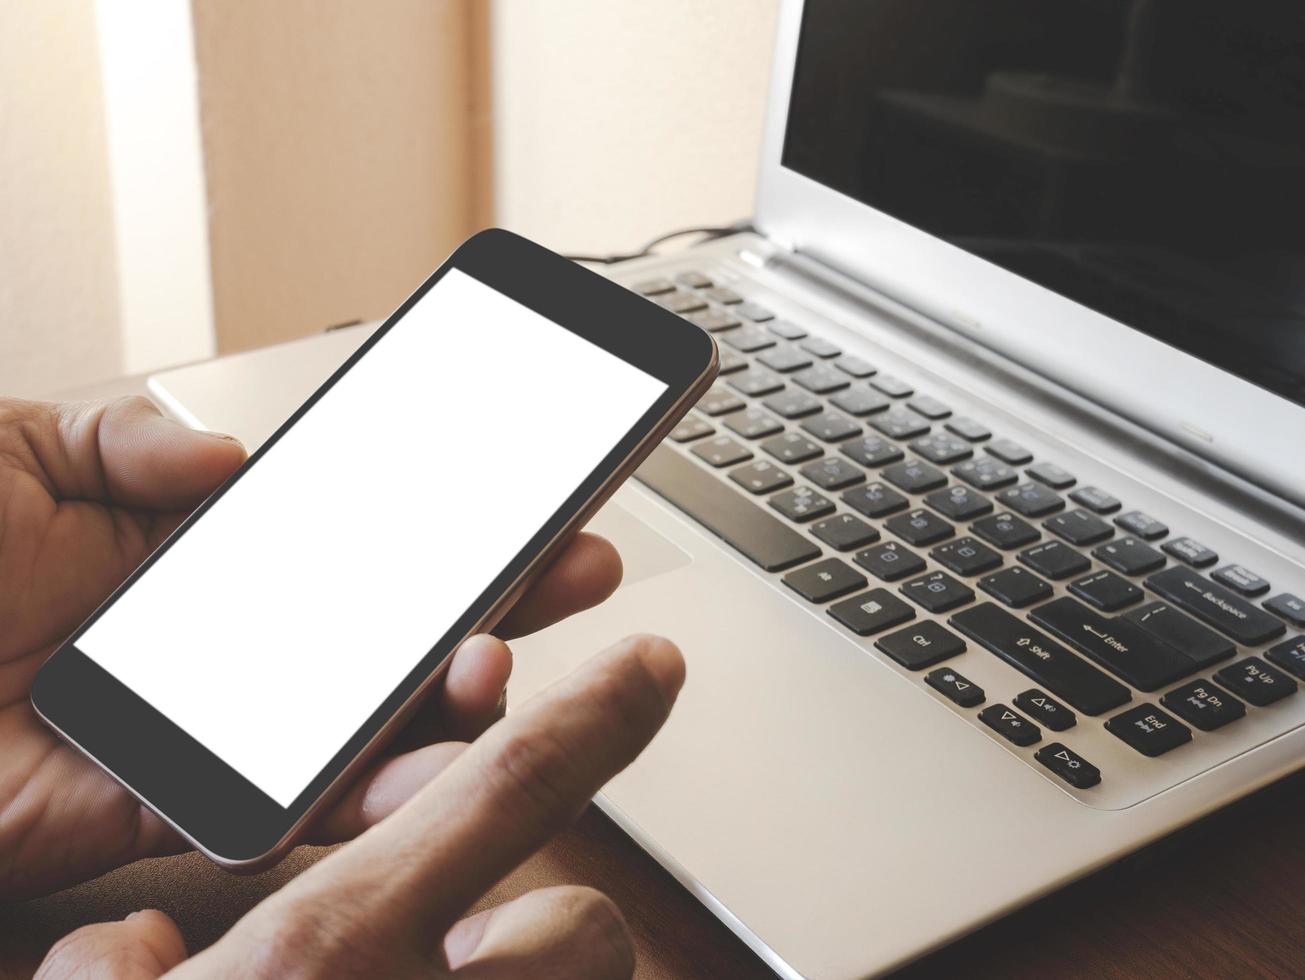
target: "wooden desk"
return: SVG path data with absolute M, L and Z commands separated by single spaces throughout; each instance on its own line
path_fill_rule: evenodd
M 1055 977 L 1292 977 L 1305 975 L 1305 777 L 1304 773 L 1267 789 L 1134 858 L 1044 900 L 907 968 L 904 976 Z M 749 978 L 772 976 L 762 962 L 595 808 L 485 897 L 484 905 L 496 904 L 539 886 L 567 883 L 585 884 L 604 890 L 623 909 L 638 948 L 640 977 Z M 0 908 L 0 978 L 28 976 L 51 943 L 80 924 L 117 918 L 144 907 L 159 907 L 177 919 L 193 951 L 213 941 L 254 904 L 321 856 L 323 849 L 300 848 L 276 869 L 252 878 L 231 877 L 195 854 L 140 862 L 86 884 L 40 900 Z M 139 379 L 74 393 L 81 398 L 143 391 Z

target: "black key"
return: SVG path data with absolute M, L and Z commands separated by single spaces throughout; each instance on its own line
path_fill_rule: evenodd
M 984 702 L 985 698 L 984 690 L 957 672 L 945 667 L 933 671 L 925 677 L 925 682 L 957 705 L 963 707 L 973 707 Z
M 750 320 L 757 322 L 762 322 L 774 319 L 774 313 L 767 308 L 754 302 L 746 301 L 736 306 L 737 311 L 743 316 Z
M 1074 485 L 1076 478 L 1067 471 L 1055 464 L 1047 462 L 1041 462 L 1028 467 L 1025 472 L 1030 477 L 1056 490 L 1066 489 Z
M 854 416 L 863 416 L 886 409 L 891 403 L 882 395 L 867 387 L 853 386 L 830 397 L 831 404 Z
M 756 359 L 767 367 L 779 372 L 789 372 L 810 366 L 812 362 L 811 357 L 799 348 L 785 344 L 758 354 Z
M 1265 707 L 1293 694 L 1297 691 L 1298 684 L 1285 674 L 1257 657 L 1250 657 L 1220 669 L 1213 677 L 1220 685 L 1258 707 Z
M 1110 525 L 1086 509 L 1074 509 L 1054 516 L 1043 522 L 1043 526 L 1053 533 L 1070 543 L 1079 546 L 1090 545 L 1111 537 L 1114 532 Z
M 914 440 L 909 447 L 917 454 L 935 464 L 946 465 L 972 456 L 973 451 L 968 442 L 952 434 L 944 432 L 937 432 Z
M 746 368 L 748 364 L 747 359 L 734 351 L 726 350 L 719 350 L 719 375 L 724 376 Z
M 761 443 L 761 449 L 784 463 L 801 463 L 824 454 L 819 446 L 798 433 L 786 432 L 770 438 Z
M 1124 614 L 1124 618 L 1134 623 L 1186 656 L 1199 668 L 1203 668 L 1235 655 L 1235 646 L 1225 638 L 1161 602 L 1152 602 Z
M 1099 514 L 1108 514 L 1119 510 L 1122 504 L 1116 497 L 1096 487 L 1088 486 L 1073 490 L 1069 495 L 1073 501 Z
M 705 309 L 695 312 L 686 314 L 685 318 L 699 327 L 710 332 L 718 332 L 740 326 L 740 321 L 727 311 L 716 309 Z
M 1285 619 L 1292 625 L 1298 628 L 1305 629 L 1305 601 L 1295 595 L 1287 593 L 1283 593 L 1263 602 L 1264 607 Z
M 875 643 L 876 647 L 902 666 L 912 670 L 919 670 L 935 664 L 964 652 L 966 644 L 935 621 L 924 620 L 912 626 L 880 638 Z
M 1245 716 L 1244 704 L 1214 685 L 1197 680 L 1170 691 L 1161 698 L 1161 704 L 1185 721 L 1202 731 L 1212 731 Z
M 886 485 L 876 482 L 853 488 L 843 493 L 841 499 L 850 507 L 867 517 L 876 519 L 906 508 L 909 504 L 908 499 Z
M 1079 789 L 1088 789 L 1098 784 L 1101 778 L 1099 769 L 1089 763 L 1081 756 L 1061 743 L 1053 742 L 1039 749 L 1033 756 L 1036 760 L 1072 786 Z
M 815 544 L 765 510 L 740 496 L 736 491 L 673 450 L 659 445 L 634 474 L 638 480 L 695 519 L 766 571 L 780 571 L 817 557 L 821 551 Z
M 867 436 L 863 438 L 851 440 L 840 445 L 840 452 L 865 466 L 878 467 L 901 460 L 904 455 L 902 450 L 878 436 Z
M 679 314 L 683 314 L 707 308 L 707 302 L 696 294 L 676 290 L 678 291 L 666 293 L 657 296 L 655 301 L 672 312 Z
M 916 509 L 890 518 L 884 522 L 884 527 L 910 544 L 918 546 L 926 546 L 948 538 L 954 533 L 954 527 L 931 512 L 923 509 Z
M 1027 675 L 1037 683 L 1085 714 L 1098 715 L 1130 700 L 1129 689 L 995 604 L 985 602 L 955 614 L 950 621 L 958 630 Z
M 710 415 L 724 415 L 729 412 L 736 412 L 743 407 L 743 400 L 736 395 L 721 388 L 713 388 L 698 400 L 698 409 Z
M 1190 730 L 1163 711 L 1146 702 L 1109 719 L 1105 725 L 1106 729 L 1145 756 L 1156 757 L 1189 742 L 1191 738 Z
M 859 552 L 853 558 L 860 565 L 882 580 L 891 582 L 922 571 L 926 566 L 921 558 L 900 544 L 892 541 L 874 545 Z
M 878 541 L 880 536 L 877 530 L 856 516 L 848 514 L 837 514 L 812 525 L 810 529 L 812 534 L 825 543 L 839 551 L 849 551 Z
M 1194 664 L 1187 658 L 1126 619 L 1108 619 L 1067 595 L 1037 607 L 1030 612 L 1030 619 L 1140 690 L 1153 691 L 1194 672 Z
M 824 338 L 813 336 L 804 341 L 801 346 L 807 351 L 820 358 L 829 358 L 838 356 L 842 353 L 841 348 Z
M 826 516 L 834 511 L 835 506 L 829 499 L 805 486 L 799 486 L 771 497 L 768 502 L 770 506 L 794 521 L 803 522 Z
M 1131 511 L 1115 518 L 1115 523 L 1124 530 L 1131 534 L 1148 541 L 1157 540 L 1169 534 L 1169 528 L 1161 522 L 1150 516 L 1140 511 Z
M 1076 717 L 1070 709 L 1035 687 L 1021 693 L 1014 698 L 1014 703 L 1036 721 L 1057 732 L 1067 730 L 1076 724 Z
M 985 425 L 967 417 L 957 417 L 946 423 L 946 428 L 953 433 L 962 437 L 971 442 L 979 442 L 990 438 L 992 433 Z
M 908 383 L 894 376 L 881 374 L 870 382 L 874 387 L 886 395 L 895 398 L 903 398 L 912 395 L 914 390 Z
M 770 493 L 793 484 L 793 479 L 789 474 L 776 465 L 764 460 L 758 460 L 732 470 L 729 474 L 730 479 L 754 494 Z
M 988 542 L 1004 550 L 1010 550 L 1037 541 L 1040 536 L 1038 531 L 1022 519 L 1008 512 L 1001 512 L 977 521 L 970 527 L 973 532 Z
M 694 444 L 689 451 L 714 467 L 722 467 L 750 459 L 753 454 L 749 449 L 726 436 L 719 436 Z
M 1041 740 L 1041 733 L 1037 726 L 1022 717 L 1004 704 L 996 703 L 983 709 L 978 716 L 982 722 L 1017 746 L 1029 746 Z
M 784 583 L 805 598 L 814 603 L 822 603 L 865 587 L 867 582 L 864 576 L 837 558 L 827 558 L 787 573 L 783 579 Z
M 802 370 L 792 375 L 793 382 L 809 391 L 818 394 L 824 394 L 847 387 L 850 383 L 848 376 L 838 371 L 830 365 L 821 363 Z
M 696 289 L 703 289 L 711 287 L 713 283 L 711 279 L 702 273 L 697 271 L 686 271 L 676 276 L 676 280 L 682 285 Z
M 1050 585 L 1029 571 L 1018 567 L 1012 567 L 994 573 L 979 580 L 979 587 L 1004 603 L 1015 608 L 1021 608 L 1052 595 L 1054 591 Z
M 1163 551 L 1187 564 L 1197 568 L 1204 568 L 1214 564 L 1218 561 L 1218 554 L 1212 550 L 1189 537 L 1180 537 L 1169 541 L 1161 546 Z
M 1165 598 L 1244 645 L 1255 646 L 1281 636 L 1286 631 L 1283 623 L 1271 615 L 1255 607 L 1229 590 L 1208 581 L 1184 568 L 1172 567 L 1147 578 L 1146 585 Z
M 1068 587 L 1069 591 L 1098 609 L 1108 612 L 1117 611 L 1141 600 L 1143 593 L 1139 587 L 1111 571 L 1101 571 L 1092 573 L 1071 583 Z
M 846 373 L 857 378 L 865 378 L 869 377 L 877 372 L 877 368 L 862 358 L 854 355 L 843 355 L 834 362 L 835 366 Z
M 634 284 L 633 289 L 644 296 L 653 296 L 673 292 L 676 288 L 675 283 L 667 278 L 659 277 Z
M 938 546 L 930 553 L 932 558 L 941 565 L 956 574 L 968 577 L 986 572 L 1001 565 L 1002 559 L 999 554 L 972 537 L 966 536 Z
M 908 402 L 909 407 L 929 419 L 938 420 L 951 416 L 951 409 L 938 399 L 928 395 L 919 395 Z
M 1294 637 L 1276 645 L 1267 650 L 1264 656 L 1268 661 L 1292 674 L 1298 678 L 1305 680 L 1305 637 Z
M 669 438 L 673 441 L 683 443 L 712 434 L 715 430 L 712 426 L 703 420 L 693 416 L 689 416 L 683 419 L 680 423 L 670 434 Z
M 800 418 L 818 412 L 822 407 L 820 400 L 804 391 L 793 389 L 768 397 L 763 401 L 763 405 L 786 419 Z
M 884 468 L 881 473 L 883 478 L 906 492 L 918 494 L 944 486 L 948 482 L 945 474 L 929 464 L 918 460 L 907 460 Z
M 786 340 L 797 340 L 807 337 L 807 332 L 804 328 L 785 320 L 773 320 L 767 322 L 766 326 L 773 334 Z
M 867 636 L 901 624 L 914 618 L 915 612 L 910 606 L 883 588 L 876 588 L 833 605 L 828 610 L 830 615 L 849 629 L 861 636 Z
M 1021 552 L 1018 556 L 1019 560 L 1048 578 L 1058 580 L 1084 572 L 1091 566 L 1089 560 L 1060 541 L 1049 541 Z
M 1129 535 L 1099 546 L 1093 551 L 1093 555 L 1105 565 L 1127 575 L 1136 575 L 1149 573 L 1164 566 L 1165 558 L 1160 552 L 1135 537 Z
M 730 430 L 747 439 L 755 439 L 775 434 L 783 430 L 783 425 L 771 415 L 759 409 L 750 408 L 745 411 L 732 414 L 725 419 L 724 424 Z
M 743 297 L 732 289 L 724 286 L 717 286 L 708 289 L 705 293 L 706 296 L 715 302 L 727 305 L 737 304 L 743 302 Z
M 1065 506 L 1063 498 L 1040 484 L 1027 481 L 1019 485 L 1002 491 L 997 495 L 998 502 L 1027 517 L 1040 517 L 1059 511 Z M 958 474 L 962 467 L 957 467 Z
M 750 353 L 774 346 L 776 342 L 775 338 L 762 328 L 754 324 L 741 327 L 727 331 L 719 336 L 724 343 L 744 353 Z
M 833 442 L 842 440 L 858 434 L 862 431 L 860 425 L 838 412 L 828 411 L 808 418 L 801 423 L 801 428 L 820 439 L 827 442 Z
M 1014 441 L 1006 438 L 999 438 L 991 442 L 986 448 L 987 452 L 1003 462 L 1013 466 L 1020 466 L 1032 461 L 1033 457 L 1032 453 Z
M 988 456 L 960 463 L 954 470 L 956 476 L 981 490 L 991 490 L 1006 486 L 1016 481 L 1017 473 L 1007 465 Z
M 851 463 L 841 458 L 831 456 L 819 459 L 805 465 L 800 471 L 804 477 L 824 490 L 839 490 L 865 480 L 865 473 Z
M 958 521 L 967 521 L 989 513 L 994 509 L 990 500 L 968 487 L 955 485 L 950 487 L 937 490 L 924 497 L 927 504 L 948 518 Z
M 943 572 L 933 572 L 908 581 L 898 587 L 901 592 L 931 613 L 942 613 L 953 609 L 972 601 L 976 594 L 967 586 Z
M 1233 564 L 1219 569 L 1211 573 L 1211 578 L 1245 596 L 1254 597 L 1265 594 L 1270 588 L 1269 582 L 1241 565 Z
M 931 427 L 927 421 L 908 409 L 900 407 L 895 407 L 873 417 L 870 424 L 882 434 L 891 438 L 902 440 L 927 433 Z

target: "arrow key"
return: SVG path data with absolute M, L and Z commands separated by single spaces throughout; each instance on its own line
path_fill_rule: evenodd
M 1100 771 L 1075 752 L 1061 743 L 1055 742 L 1044 746 L 1035 753 L 1035 759 L 1075 788 L 1086 789 L 1096 785 L 1100 782 Z
M 1029 716 L 1057 732 L 1066 730 L 1076 725 L 1076 716 L 1069 708 L 1052 698 L 1044 692 L 1035 688 L 1023 692 L 1014 698 L 1015 705 L 1025 711 Z
M 979 713 L 980 720 L 1017 746 L 1026 746 L 1034 744 L 1041 739 L 1041 733 L 1037 726 L 1022 717 L 1004 704 L 996 703 L 986 708 Z
M 925 682 L 959 706 L 968 708 L 983 703 L 985 696 L 983 689 L 952 669 L 944 667 L 935 670 L 925 676 Z

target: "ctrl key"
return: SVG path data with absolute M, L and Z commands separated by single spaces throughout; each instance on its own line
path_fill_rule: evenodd
M 985 702 L 985 693 L 982 689 L 957 672 L 949 668 L 939 668 L 926 675 L 925 680 L 927 684 L 961 707 L 973 707 Z
M 1036 760 L 1075 788 L 1086 789 L 1097 785 L 1101 780 L 1100 771 L 1062 743 L 1054 742 L 1039 749 L 1033 756 Z

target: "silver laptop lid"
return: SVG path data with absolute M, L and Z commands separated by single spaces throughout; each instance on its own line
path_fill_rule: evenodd
M 769 237 L 834 267 L 1289 499 L 1305 504 L 1305 7 L 1296 0 L 795 0 L 782 0 L 757 203 L 757 224 Z

